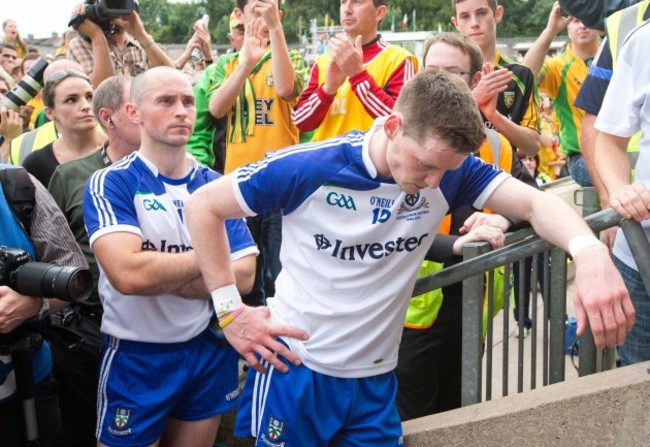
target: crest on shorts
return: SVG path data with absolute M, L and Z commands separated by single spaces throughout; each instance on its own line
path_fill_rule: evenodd
M 119 429 L 123 429 L 128 425 L 130 418 L 131 413 L 131 409 L 126 409 L 117 407 L 114 419 L 115 426 Z
M 511 91 L 506 91 L 503 93 L 504 97 L 504 103 L 507 108 L 511 108 L 513 106 L 515 97 L 515 92 Z
M 269 422 L 267 428 L 267 433 L 270 440 L 274 441 L 278 440 L 282 436 L 285 424 L 285 422 L 278 419 L 270 415 Z

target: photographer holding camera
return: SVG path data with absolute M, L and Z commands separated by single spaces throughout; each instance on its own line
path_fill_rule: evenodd
M 67 57 L 81 64 L 84 70 L 89 76 L 93 85 L 97 86 L 103 80 L 115 74 L 127 74 L 133 77 L 151 67 L 162 66 L 176 67 L 174 62 L 147 32 L 138 14 L 134 9 L 134 0 L 109 1 L 99 0 L 96 5 L 94 0 L 88 0 L 84 3 L 78 4 L 73 10 L 70 25 L 81 34 L 70 41 L 67 51 Z M 111 8 L 117 5 L 121 8 Z
M 0 436 L 3 447 L 21 446 L 34 439 L 29 436 L 36 426 L 41 446 L 59 446 L 61 441 L 61 430 L 55 380 L 51 376 L 51 353 L 47 343 L 33 343 L 33 348 L 19 354 L 32 355 L 31 367 L 33 371 L 35 419 L 28 420 L 28 411 L 23 411 L 31 402 L 17 394 L 33 377 L 21 377 L 20 371 L 14 371 L 12 364 L 16 351 L 12 348 L 20 344 L 35 327 L 37 322 L 68 305 L 64 301 L 33 296 L 32 288 L 41 286 L 46 281 L 23 280 L 15 281 L 17 270 L 29 271 L 29 262 L 16 268 L 16 259 L 26 259 L 15 254 L 25 252 L 40 261 L 67 266 L 88 266 L 67 224 L 65 218 L 50 195 L 40 183 L 32 178 L 33 186 L 16 188 L 14 198 L 10 201 L 10 182 L 3 181 L 3 187 L 0 191 L 0 218 L 4 224 L 0 228 L 0 244 L 7 247 L 0 247 L 0 349 Z M 18 199 L 32 193 L 32 204 L 21 204 L 29 208 L 33 205 L 30 218 L 25 221 L 13 212 Z M 7 178 L 15 179 L 26 174 L 22 169 L 2 164 L 0 169 Z M 27 209 L 26 216 L 31 213 Z M 28 423 L 35 423 L 35 427 Z

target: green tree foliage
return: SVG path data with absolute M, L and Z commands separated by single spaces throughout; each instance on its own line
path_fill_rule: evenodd
M 230 14 L 235 6 L 235 1 L 216 1 L 205 0 L 178 2 L 170 2 L 166 0 L 140 0 L 140 15 L 147 29 L 152 35 L 156 41 L 164 44 L 187 42 L 191 37 L 193 32 L 192 25 L 206 13 L 210 15 L 209 29 L 213 43 L 227 43 L 228 23 Z
M 166 0 L 140 0 L 140 14 L 148 30 L 159 43 L 185 43 L 192 36 L 192 24 L 207 12 L 211 18 L 209 28 L 214 43 L 220 44 L 227 43 L 228 23 L 230 14 L 235 6 L 235 0 L 199 0 L 178 2 Z M 395 31 L 400 31 L 404 14 L 408 16 L 408 31 L 413 30 L 413 15 L 415 10 L 415 26 L 418 31 L 435 30 L 451 31 L 455 30 L 450 21 L 451 13 L 451 0 L 389 0 L 389 9 L 379 29 L 389 31 L 394 23 Z M 498 37 L 533 37 L 539 35 L 546 24 L 554 0 L 501 0 L 500 4 L 505 8 L 504 17 L 498 28 Z M 314 18 L 319 26 L 324 25 L 326 16 L 332 24 L 339 25 L 339 1 L 323 0 L 282 0 L 283 22 L 288 43 L 298 43 L 300 33 L 309 36 L 310 22 Z

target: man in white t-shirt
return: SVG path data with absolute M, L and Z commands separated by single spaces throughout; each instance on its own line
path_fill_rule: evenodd
M 533 189 L 471 154 L 485 139 L 483 122 L 469 87 L 457 74 L 424 71 L 405 84 L 391 114 L 377 121 L 366 134 L 356 131 L 322 142 L 294 146 L 258 163 L 244 166 L 195 192 L 186 207 L 188 223 L 203 275 L 228 340 L 252 365 L 244 388 L 235 434 L 257 436 L 257 445 L 325 446 L 330 445 L 367 445 L 375 447 L 400 445 L 402 434 L 400 419 L 395 406 L 397 350 L 405 314 L 418 269 L 444 215 L 464 205 L 490 209 L 510 217 L 529 220 L 540 235 L 573 254 L 577 270 L 575 303 L 581 333 L 586 329 L 587 313 L 597 346 L 620 344 L 634 321 L 634 312 L 620 277 L 609 258 L 609 254 L 580 217 L 560 198 Z M 250 308 L 241 304 L 227 260 L 228 247 L 223 220 L 272 210 L 283 210 L 282 271 L 278 277 L 276 297 L 268 300 L 268 308 Z M 465 223 L 468 229 L 480 222 L 471 218 Z M 287 335 L 287 325 L 296 329 Z
M 594 125 L 600 132 L 596 140 L 595 153 L 596 168 L 609 195 L 610 206 L 626 218 L 632 218 L 642 223 L 646 236 L 650 236 L 650 162 L 650 59 L 647 52 L 647 44 L 650 40 L 650 22 L 646 22 L 631 32 L 621 52 L 601 110 Z M 650 317 L 650 300 L 624 235 L 619 229 L 613 248 L 614 261 L 624 279 L 639 318 L 623 344 L 618 349 L 620 364 L 627 365 L 650 359 L 650 327 L 647 322 Z M 642 135 L 639 145 L 639 156 L 634 169 L 634 184 L 630 178 L 630 166 L 627 154 L 628 140 L 640 130 Z

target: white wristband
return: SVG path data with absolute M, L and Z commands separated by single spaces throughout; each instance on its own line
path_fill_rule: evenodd
M 597 237 L 593 235 L 580 235 L 576 236 L 570 240 L 568 246 L 568 251 L 573 258 L 577 253 L 586 248 L 594 246 L 602 245 L 601 241 Z
M 243 304 L 241 297 L 235 285 L 231 284 L 211 291 L 211 295 L 214 308 L 218 318 L 235 310 Z

